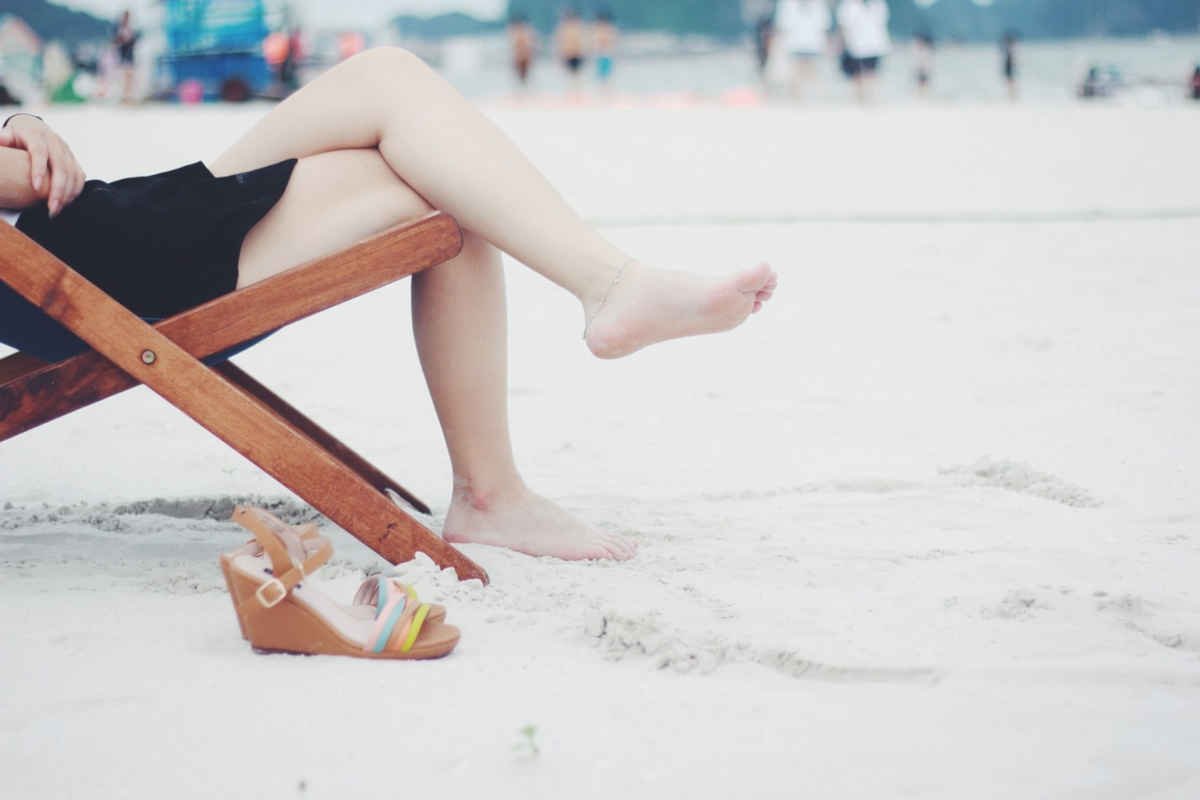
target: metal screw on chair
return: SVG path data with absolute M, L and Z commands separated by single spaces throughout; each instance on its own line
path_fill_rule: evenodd
M 157 361 L 157 357 L 153 350 L 146 349 L 141 354 L 141 359 L 144 364 L 148 365 L 152 365 Z

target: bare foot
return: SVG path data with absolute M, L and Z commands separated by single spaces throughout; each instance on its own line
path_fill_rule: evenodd
M 550 556 L 568 560 L 608 559 L 625 560 L 632 558 L 636 552 L 636 546 L 624 537 L 603 533 L 592 528 L 548 500 L 526 490 L 510 496 L 487 499 L 473 498 L 468 490 L 458 490 L 455 494 L 446 517 L 443 534 L 446 541 L 453 543 L 475 543 L 507 548 L 533 556 Z
M 635 262 L 630 264 L 609 291 L 606 299 L 600 298 L 584 311 L 591 320 L 584 338 L 592 353 L 601 358 L 619 358 L 630 354 L 648 345 L 670 339 L 726 331 L 739 325 L 751 314 L 760 310 L 773 294 L 777 285 L 777 274 L 765 263 L 729 277 L 714 279 L 688 273 L 648 268 Z

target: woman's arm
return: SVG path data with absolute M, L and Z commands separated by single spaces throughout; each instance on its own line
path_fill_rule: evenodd
M 34 189 L 32 185 L 30 159 L 29 153 L 20 149 L 9 147 L 0 147 L 0 209 L 20 210 L 44 200 L 48 193 L 48 184 L 44 185 L 41 193 Z
M 83 187 L 86 177 L 65 142 L 39 118 L 25 114 L 12 116 L 0 130 L 0 208 L 23 208 L 43 200 L 47 203 L 51 216 L 56 215 L 78 196 Z

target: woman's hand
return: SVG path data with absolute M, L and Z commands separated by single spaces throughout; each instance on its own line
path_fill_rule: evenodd
M 0 130 L 0 147 L 9 147 L 25 150 L 30 156 L 30 183 L 39 196 L 46 200 L 50 216 L 55 216 L 78 196 L 87 178 L 67 144 L 42 121 L 32 116 L 23 114 L 11 118 L 6 126 Z

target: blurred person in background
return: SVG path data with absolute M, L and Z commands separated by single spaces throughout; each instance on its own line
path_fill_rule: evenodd
M 770 59 L 774 35 L 774 24 L 772 14 L 768 11 L 760 15 L 757 19 L 754 32 L 755 38 L 756 61 L 759 77 L 765 83 L 767 79 L 767 67 Z
M 286 39 L 286 49 L 279 70 L 280 83 L 286 96 L 299 88 L 299 64 L 304 55 L 301 29 L 297 26 L 292 28 Z
M 284 96 L 283 79 L 284 63 L 287 58 L 290 45 L 288 35 L 280 30 L 268 35 L 263 43 L 263 52 L 264 58 L 273 75 L 275 82 L 272 92 L 280 97 Z
M 518 13 L 512 16 L 508 28 L 508 32 L 515 74 L 519 83 L 522 87 L 527 86 L 531 69 L 537 48 L 537 35 L 526 15 Z
M 914 38 L 914 78 L 916 83 L 918 95 L 922 97 L 928 96 L 932 76 L 934 61 L 934 41 L 932 35 L 927 32 L 917 34 Z
M 122 88 L 122 102 L 132 103 L 136 66 L 135 49 L 141 34 L 133 28 L 131 11 L 127 10 L 122 13 L 114 30 L 112 41 L 113 48 L 116 54 L 117 66 L 117 72 L 120 76 Z
M 364 51 L 367 46 L 366 38 L 360 31 L 345 31 L 337 35 L 337 52 L 339 61 L 344 61 Z
M 803 89 L 813 78 L 818 60 L 826 51 L 832 19 L 825 0 L 780 0 L 776 11 L 775 24 L 779 43 L 783 47 L 790 62 L 790 89 L 793 96 L 798 98 L 802 93 Z
M 107 98 L 113 90 L 113 86 L 118 72 L 118 59 L 115 49 L 110 46 L 105 46 L 100 51 L 97 58 L 97 72 L 98 82 L 95 94 L 96 98 Z
M 558 54 L 571 77 L 573 89 L 578 90 L 580 84 L 582 69 L 586 61 L 586 33 L 584 23 L 575 7 L 568 7 L 564 12 L 556 33 L 556 43 Z
M 837 20 L 842 36 L 857 97 L 860 102 L 873 98 L 881 60 L 890 50 L 891 42 L 888 30 L 889 10 L 885 0 L 842 0 L 837 12 Z
M 846 45 L 845 38 L 840 29 L 834 32 L 833 38 L 835 45 L 835 51 L 838 55 L 838 64 L 839 70 L 845 79 L 850 80 L 854 80 L 855 70 L 854 57 L 850 54 Z
M 603 85 L 607 84 L 611 78 L 614 66 L 614 55 L 619 33 L 612 11 L 604 7 L 597 13 L 593 39 L 596 58 L 596 75 L 599 82 Z
M 1017 32 L 1011 30 L 1005 33 L 1001 41 L 1002 72 L 1007 88 L 1010 101 L 1016 102 L 1019 97 L 1017 79 L 1017 46 L 1018 36 Z
M 299 64 L 304 54 L 300 29 L 296 27 L 289 32 L 278 31 L 269 35 L 264 42 L 263 49 L 264 56 L 274 75 L 274 82 L 270 94 L 278 100 L 286 97 L 299 88 Z M 348 57 L 344 52 L 344 41 L 347 34 L 339 34 L 336 41 L 340 60 Z
M 1194 100 L 1200 100 L 1200 64 L 1197 64 L 1193 73 L 1191 80 L 1191 98 Z

